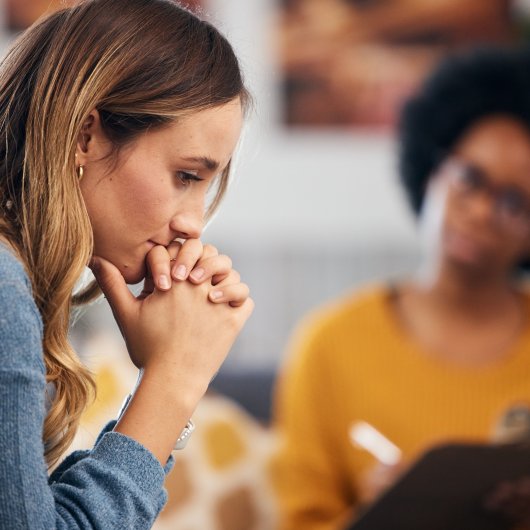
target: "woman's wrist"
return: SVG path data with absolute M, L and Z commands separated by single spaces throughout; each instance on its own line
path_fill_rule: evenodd
M 136 388 L 113 430 L 119 432 L 136 440 L 153 453 L 163 466 L 166 462 L 177 441 L 184 431 L 200 399 L 205 391 L 198 385 L 185 384 L 179 378 L 171 377 L 172 372 L 148 369 L 144 369 L 140 375 Z
M 181 373 L 175 370 L 174 366 L 150 365 L 141 369 L 135 391 L 142 385 L 150 388 L 154 392 L 162 394 L 171 403 L 178 404 L 183 408 L 189 408 L 194 410 L 200 400 L 207 391 L 210 380 L 206 378 L 200 378 Z

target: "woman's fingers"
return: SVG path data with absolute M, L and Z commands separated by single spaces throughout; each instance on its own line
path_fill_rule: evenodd
M 252 298 L 248 297 L 241 305 L 237 310 L 241 312 L 241 316 L 243 319 L 243 323 L 250 317 L 254 309 L 255 305 L 255 304 Z
M 119 270 L 110 262 L 97 256 L 93 256 L 89 265 L 103 293 L 107 299 L 116 319 L 120 325 L 127 315 L 131 306 L 135 303 L 135 299 L 129 290 L 123 277 Z
M 170 259 L 170 260 L 173 264 L 177 257 L 180 250 L 182 246 L 181 242 L 176 240 L 171 242 L 167 249 Z
M 248 286 L 242 282 L 238 284 L 232 285 L 221 288 L 217 286 L 214 290 L 210 291 L 209 296 L 210 300 L 215 303 L 227 303 L 233 307 L 240 307 L 249 297 L 250 291 Z
M 220 284 L 221 282 L 225 282 L 230 279 L 230 283 L 239 283 L 240 279 L 239 273 L 237 273 L 237 271 L 232 270 L 227 274 L 217 274 L 212 277 L 211 281 L 212 285 L 216 286 Z
M 232 261 L 227 255 L 219 255 L 217 249 L 211 245 L 203 245 L 198 239 L 191 239 L 181 243 L 175 240 L 167 248 L 160 245 L 153 248 L 146 257 L 148 272 L 142 293 L 139 298 L 144 298 L 153 292 L 155 288 L 161 291 L 171 290 L 172 280 L 181 280 L 187 279 L 196 285 L 208 281 L 217 288 L 211 300 L 228 303 L 235 307 L 240 306 L 248 297 L 248 287 L 240 282 L 239 272 L 232 270 Z
M 203 249 L 203 253 L 202 257 L 204 258 L 208 258 L 219 255 L 218 249 L 214 246 L 210 244 L 204 244 Z
M 216 256 L 200 259 L 189 275 L 189 280 L 193 283 L 198 284 L 218 276 L 227 277 L 232 269 L 232 261 L 227 255 L 216 255 Z
M 168 291 L 171 287 L 171 266 L 174 259 L 175 261 L 182 245 L 179 241 L 173 241 L 167 248 L 161 245 L 153 247 L 146 257 L 148 271 L 141 296 L 144 297 L 152 292 L 156 288 L 162 291 Z
M 149 290 L 148 280 L 152 278 L 152 283 L 157 289 L 165 291 L 171 289 L 170 262 L 170 258 L 167 249 L 163 246 L 159 245 L 152 248 L 146 257 L 146 261 L 149 272 L 144 287 L 144 291 Z
M 207 272 L 215 266 L 214 264 L 209 266 L 206 271 L 204 268 L 204 263 L 208 260 L 219 256 L 217 248 L 209 244 L 205 244 L 203 247 L 203 253 L 201 259 L 196 263 L 189 276 L 189 280 L 193 283 L 198 284 L 203 282 L 207 279 L 211 278 L 213 274 Z
M 179 250 L 175 260 L 170 263 L 172 264 L 171 271 L 171 276 L 174 280 L 181 281 L 188 279 L 189 274 L 196 264 L 203 257 L 203 247 L 202 242 L 198 239 L 189 239 L 184 242 Z
M 236 271 L 232 270 L 229 274 L 226 279 L 214 286 L 209 293 L 209 299 L 215 303 L 227 303 L 233 307 L 239 307 L 245 303 L 248 298 L 249 300 L 250 291 L 248 285 L 240 281 L 240 274 Z

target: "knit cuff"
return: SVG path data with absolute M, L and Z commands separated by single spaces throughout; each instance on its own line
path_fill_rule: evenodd
M 94 444 L 94 447 L 97 446 L 105 434 L 109 432 L 112 432 L 117 423 L 117 420 L 111 420 L 105 425 L 99 434 Z M 163 469 L 166 476 L 170 472 L 174 466 L 175 461 L 172 455 L 170 455 Z
M 109 469 L 113 469 L 127 476 L 147 494 L 156 499 L 163 485 L 164 477 L 164 470 L 153 454 L 137 441 L 127 436 L 117 432 L 106 432 L 99 441 L 92 451 L 91 457 L 104 463 Z

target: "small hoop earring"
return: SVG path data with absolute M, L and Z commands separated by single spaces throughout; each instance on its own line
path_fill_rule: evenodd
M 81 165 L 76 168 L 76 172 L 77 174 L 78 180 L 81 180 L 83 178 L 84 172 L 84 166 Z

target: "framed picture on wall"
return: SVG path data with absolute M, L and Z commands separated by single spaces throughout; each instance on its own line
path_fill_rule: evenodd
M 279 53 L 283 123 L 290 127 L 327 127 L 332 126 L 390 128 L 394 125 L 402 104 L 438 60 L 448 53 L 482 44 L 516 45 L 523 37 L 520 8 L 521 1 L 506 0 L 281 0 L 279 6 L 277 40 Z
M 79 0 L 5 0 L 5 23 L 9 31 L 16 32 L 26 29 L 41 16 L 46 13 L 50 13 L 58 9 L 73 5 Z M 199 10 L 205 3 L 201 0 L 187 0 L 180 3 L 192 10 Z
M 5 22 L 8 30 L 12 32 L 17 32 L 23 30 L 32 24 L 43 14 L 52 12 L 72 3 L 64 0 L 5 0 Z

